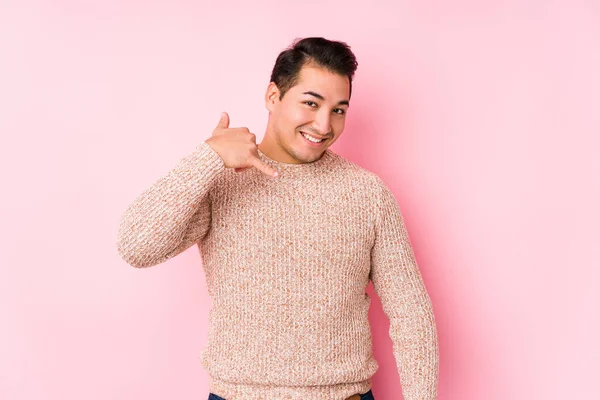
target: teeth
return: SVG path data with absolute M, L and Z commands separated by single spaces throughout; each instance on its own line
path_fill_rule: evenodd
M 325 140 L 326 139 L 318 139 L 314 138 L 303 132 L 301 132 L 302 135 L 310 141 L 315 143 L 319 143 Z

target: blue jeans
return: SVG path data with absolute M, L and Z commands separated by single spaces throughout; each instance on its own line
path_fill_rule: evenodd
M 367 393 L 359 395 L 361 396 L 360 399 L 363 400 L 375 400 L 371 390 L 370 389 Z M 208 399 L 209 400 L 225 400 L 225 399 L 212 393 L 210 393 Z

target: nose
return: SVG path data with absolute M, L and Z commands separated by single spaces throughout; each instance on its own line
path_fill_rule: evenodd
M 324 106 L 317 114 L 314 123 L 314 129 L 318 131 L 318 133 L 324 136 L 330 133 L 331 129 L 331 117 L 327 109 Z

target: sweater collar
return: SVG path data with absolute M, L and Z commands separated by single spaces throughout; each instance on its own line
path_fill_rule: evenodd
M 321 168 L 326 164 L 331 161 L 332 153 L 330 149 L 326 149 L 322 155 L 318 160 L 308 163 L 286 163 L 277 161 L 270 158 L 258 149 L 259 157 L 262 161 L 280 171 L 288 171 L 313 170 Z
M 279 176 L 269 179 L 264 180 L 276 184 L 277 182 L 296 183 L 302 183 L 322 179 L 333 171 L 336 158 L 336 154 L 329 149 L 326 149 L 319 159 L 313 162 L 307 163 L 296 163 L 298 164 L 280 162 L 272 159 L 267 156 L 258 149 L 259 158 L 266 164 L 272 167 L 279 172 Z M 260 176 L 262 181 L 267 175 L 261 172 L 257 171 L 251 175 L 256 176 Z

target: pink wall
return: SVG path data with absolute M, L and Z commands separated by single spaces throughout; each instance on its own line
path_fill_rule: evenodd
M 440 4 L 418 1 L 361 3 L 310 1 L 289 3 L 266 1 L 219 5 L 191 1 L 45 2 L 3 1 L 0 7 L 0 113 L 2 188 L 0 286 L 0 400 L 206 399 L 206 377 L 198 358 L 207 335 L 208 296 L 198 253 L 194 248 L 162 265 L 141 271 L 121 262 L 115 248 L 117 222 L 130 200 L 211 134 L 222 110 L 229 111 L 232 126 L 247 126 L 261 138 L 266 122 L 263 95 L 275 57 L 294 37 L 318 35 L 349 42 L 360 61 L 346 130 L 333 149 L 378 174 L 391 186 L 401 206 L 437 317 L 440 346 L 440 399 L 478 400 L 599 398 L 598 378 L 600 323 L 600 210 L 600 40 L 600 4 L 593 1 L 457 1 Z M 377 400 L 399 400 L 399 381 L 381 305 L 374 299 L 371 314 L 376 356 L 381 365 L 373 381 Z

